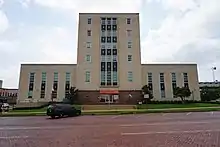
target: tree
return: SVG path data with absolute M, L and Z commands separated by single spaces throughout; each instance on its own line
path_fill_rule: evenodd
M 69 93 L 68 96 L 63 99 L 63 103 L 68 103 L 72 104 L 76 103 L 78 99 L 77 100 L 78 93 L 78 89 L 75 88 L 77 87 L 70 87 Z
M 177 98 L 181 98 L 182 103 L 185 103 L 185 98 L 189 97 L 191 94 L 191 92 L 189 88 L 187 87 L 176 87 L 173 92 L 174 97 Z
M 142 88 L 142 102 L 144 103 L 151 102 L 149 101 L 154 98 L 153 97 L 152 91 L 151 91 L 149 86 L 148 85 L 144 85 Z
M 204 87 L 201 89 L 201 100 L 204 101 L 209 101 L 216 100 L 220 98 L 220 88 L 218 87 L 206 87 L 208 86 Z

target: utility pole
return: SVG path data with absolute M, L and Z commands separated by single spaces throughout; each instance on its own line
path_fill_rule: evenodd
M 216 82 L 215 77 L 215 72 L 217 68 L 216 67 L 212 67 L 211 70 L 212 70 L 213 78 L 213 82 Z

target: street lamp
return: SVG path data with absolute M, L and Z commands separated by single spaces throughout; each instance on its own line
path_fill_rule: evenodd
M 217 81 L 215 79 L 215 72 L 217 68 L 216 67 L 212 67 L 211 70 L 212 70 L 213 78 L 213 82 Z

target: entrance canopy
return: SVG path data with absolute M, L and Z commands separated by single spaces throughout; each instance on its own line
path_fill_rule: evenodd
M 117 90 L 100 90 L 100 94 L 118 94 L 120 92 Z

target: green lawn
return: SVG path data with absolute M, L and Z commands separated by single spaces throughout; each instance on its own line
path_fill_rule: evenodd
M 202 107 L 180 108 L 172 108 L 154 109 L 137 109 L 119 110 L 86 110 L 82 111 L 82 115 L 116 115 L 129 114 L 133 114 L 150 113 L 170 113 L 187 112 L 195 112 L 212 111 L 219 111 L 220 109 L 220 107 L 216 107 L 212 106 L 213 107 Z M 14 112 L 13 111 L 11 112 L 0 114 L 0 118 L 2 115 L 3 117 L 10 116 L 44 116 L 47 114 L 44 112 L 34 112 L 32 111 Z
M 220 107 L 220 104 L 203 103 L 202 103 L 193 103 L 189 104 L 148 104 L 138 105 L 137 108 L 140 109 L 160 109 L 175 108 L 188 108 L 203 107 Z
M 149 104 L 137 105 L 137 109 L 159 109 L 180 108 L 180 109 L 183 108 L 190 108 L 188 109 L 192 108 L 214 107 L 213 108 L 219 107 L 220 109 L 220 104 L 216 104 L 204 103 L 193 103 L 189 104 Z M 22 110 L 14 110 L 11 112 L 45 112 L 47 108 L 48 107 L 43 107 L 45 108 L 38 109 Z M 73 106 L 77 108 L 77 109 L 81 109 L 81 106 L 79 105 L 75 105 Z M 91 110 L 94 111 L 96 110 Z M 105 110 L 108 111 L 110 110 Z M 121 111 L 123 111 L 122 109 Z

